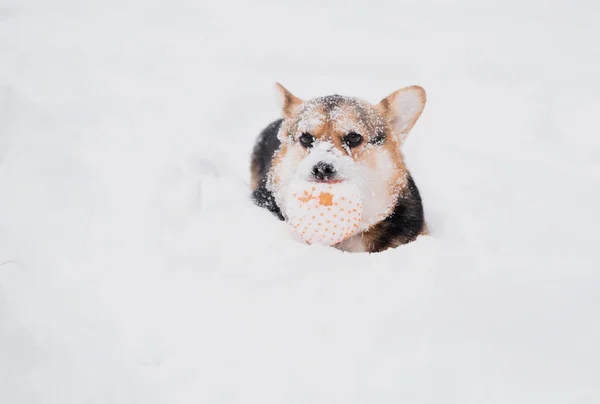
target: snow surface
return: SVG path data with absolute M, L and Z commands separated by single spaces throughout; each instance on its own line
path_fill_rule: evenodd
M 0 403 L 9 403 L 597 403 L 600 399 L 600 253 L 597 245 L 600 198 L 600 30 L 598 1 L 378 1 L 226 2 L 134 0 L 3 0 L 0 13 Z M 249 202 L 249 153 L 259 131 L 278 115 L 272 82 L 278 80 L 302 99 L 336 93 L 377 101 L 398 88 L 418 83 L 428 91 L 428 104 L 404 147 L 407 161 L 422 192 L 432 236 L 381 255 L 350 254 L 296 242 L 287 226 Z

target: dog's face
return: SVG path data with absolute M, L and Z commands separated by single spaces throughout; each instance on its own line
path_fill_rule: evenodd
M 419 117 L 425 105 L 425 91 L 420 87 L 414 86 L 398 90 L 375 105 L 359 99 L 335 95 L 302 101 L 277 83 L 282 106 L 284 119 L 278 135 L 282 145 L 276 154 L 270 174 L 270 186 L 281 206 L 285 206 L 286 188 L 293 180 L 328 182 L 355 181 L 363 196 L 363 219 L 360 225 L 362 231 L 388 216 L 395 205 L 396 200 L 406 183 L 407 174 L 400 148 L 402 142 Z

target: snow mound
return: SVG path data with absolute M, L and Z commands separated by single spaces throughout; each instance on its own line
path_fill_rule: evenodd
M 10 0 L 0 7 L 0 400 L 10 404 L 149 403 L 597 403 L 599 399 L 600 350 L 598 225 L 600 200 L 599 54 L 592 41 L 600 35 L 597 3 L 503 1 L 493 5 L 467 0 L 454 4 L 432 1 L 365 5 L 357 1 L 245 2 L 140 1 Z M 382 254 L 350 254 L 297 241 L 289 227 L 249 200 L 249 157 L 256 136 L 278 113 L 272 87 L 276 79 L 304 98 L 341 93 L 375 102 L 398 88 L 418 83 L 427 90 L 429 104 L 404 145 L 407 164 L 422 194 L 431 235 Z

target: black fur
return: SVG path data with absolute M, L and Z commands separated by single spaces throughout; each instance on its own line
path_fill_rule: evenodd
M 281 143 L 277 137 L 279 129 L 283 120 L 280 119 L 273 122 L 262 131 L 253 150 L 251 166 L 258 174 L 259 180 L 257 188 L 252 192 L 252 198 L 258 206 L 266 208 L 277 216 L 281 220 L 285 219 L 279 208 L 271 191 L 267 189 L 267 181 L 268 173 L 271 167 L 274 154 L 279 148 Z
M 391 215 L 379 223 L 373 226 L 369 231 L 373 236 L 367 248 L 368 252 L 377 252 L 413 241 L 422 231 L 425 224 L 421 197 L 413 178 L 408 174 L 408 185 L 404 191 L 398 198 L 396 205 Z M 251 162 L 253 170 L 258 173 L 259 180 L 257 188 L 252 192 L 252 197 L 256 204 L 267 209 L 273 213 L 281 220 L 285 220 L 280 208 L 277 204 L 273 195 L 267 188 L 267 177 L 272 164 L 272 158 L 282 143 L 276 138 L 283 119 L 279 119 L 268 126 L 262 131 L 254 148 Z

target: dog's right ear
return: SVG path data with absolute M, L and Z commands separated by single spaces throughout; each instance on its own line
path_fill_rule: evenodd
M 301 99 L 295 96 L 280 84 L 276 81 L 275 86 L 278 96 L 279 102 L 284 118 L 288 118 L 292 116 L 296 112 L 303 102 Z
M 426 94 L 424 89 L 419 86 L 411 86 L 400 89 L 382 100 L 376 107 L 381 111 L 391 124 L 396 131 L 405 137 L 410 131 L 420 116 L 425 106 L 426 100 Z

